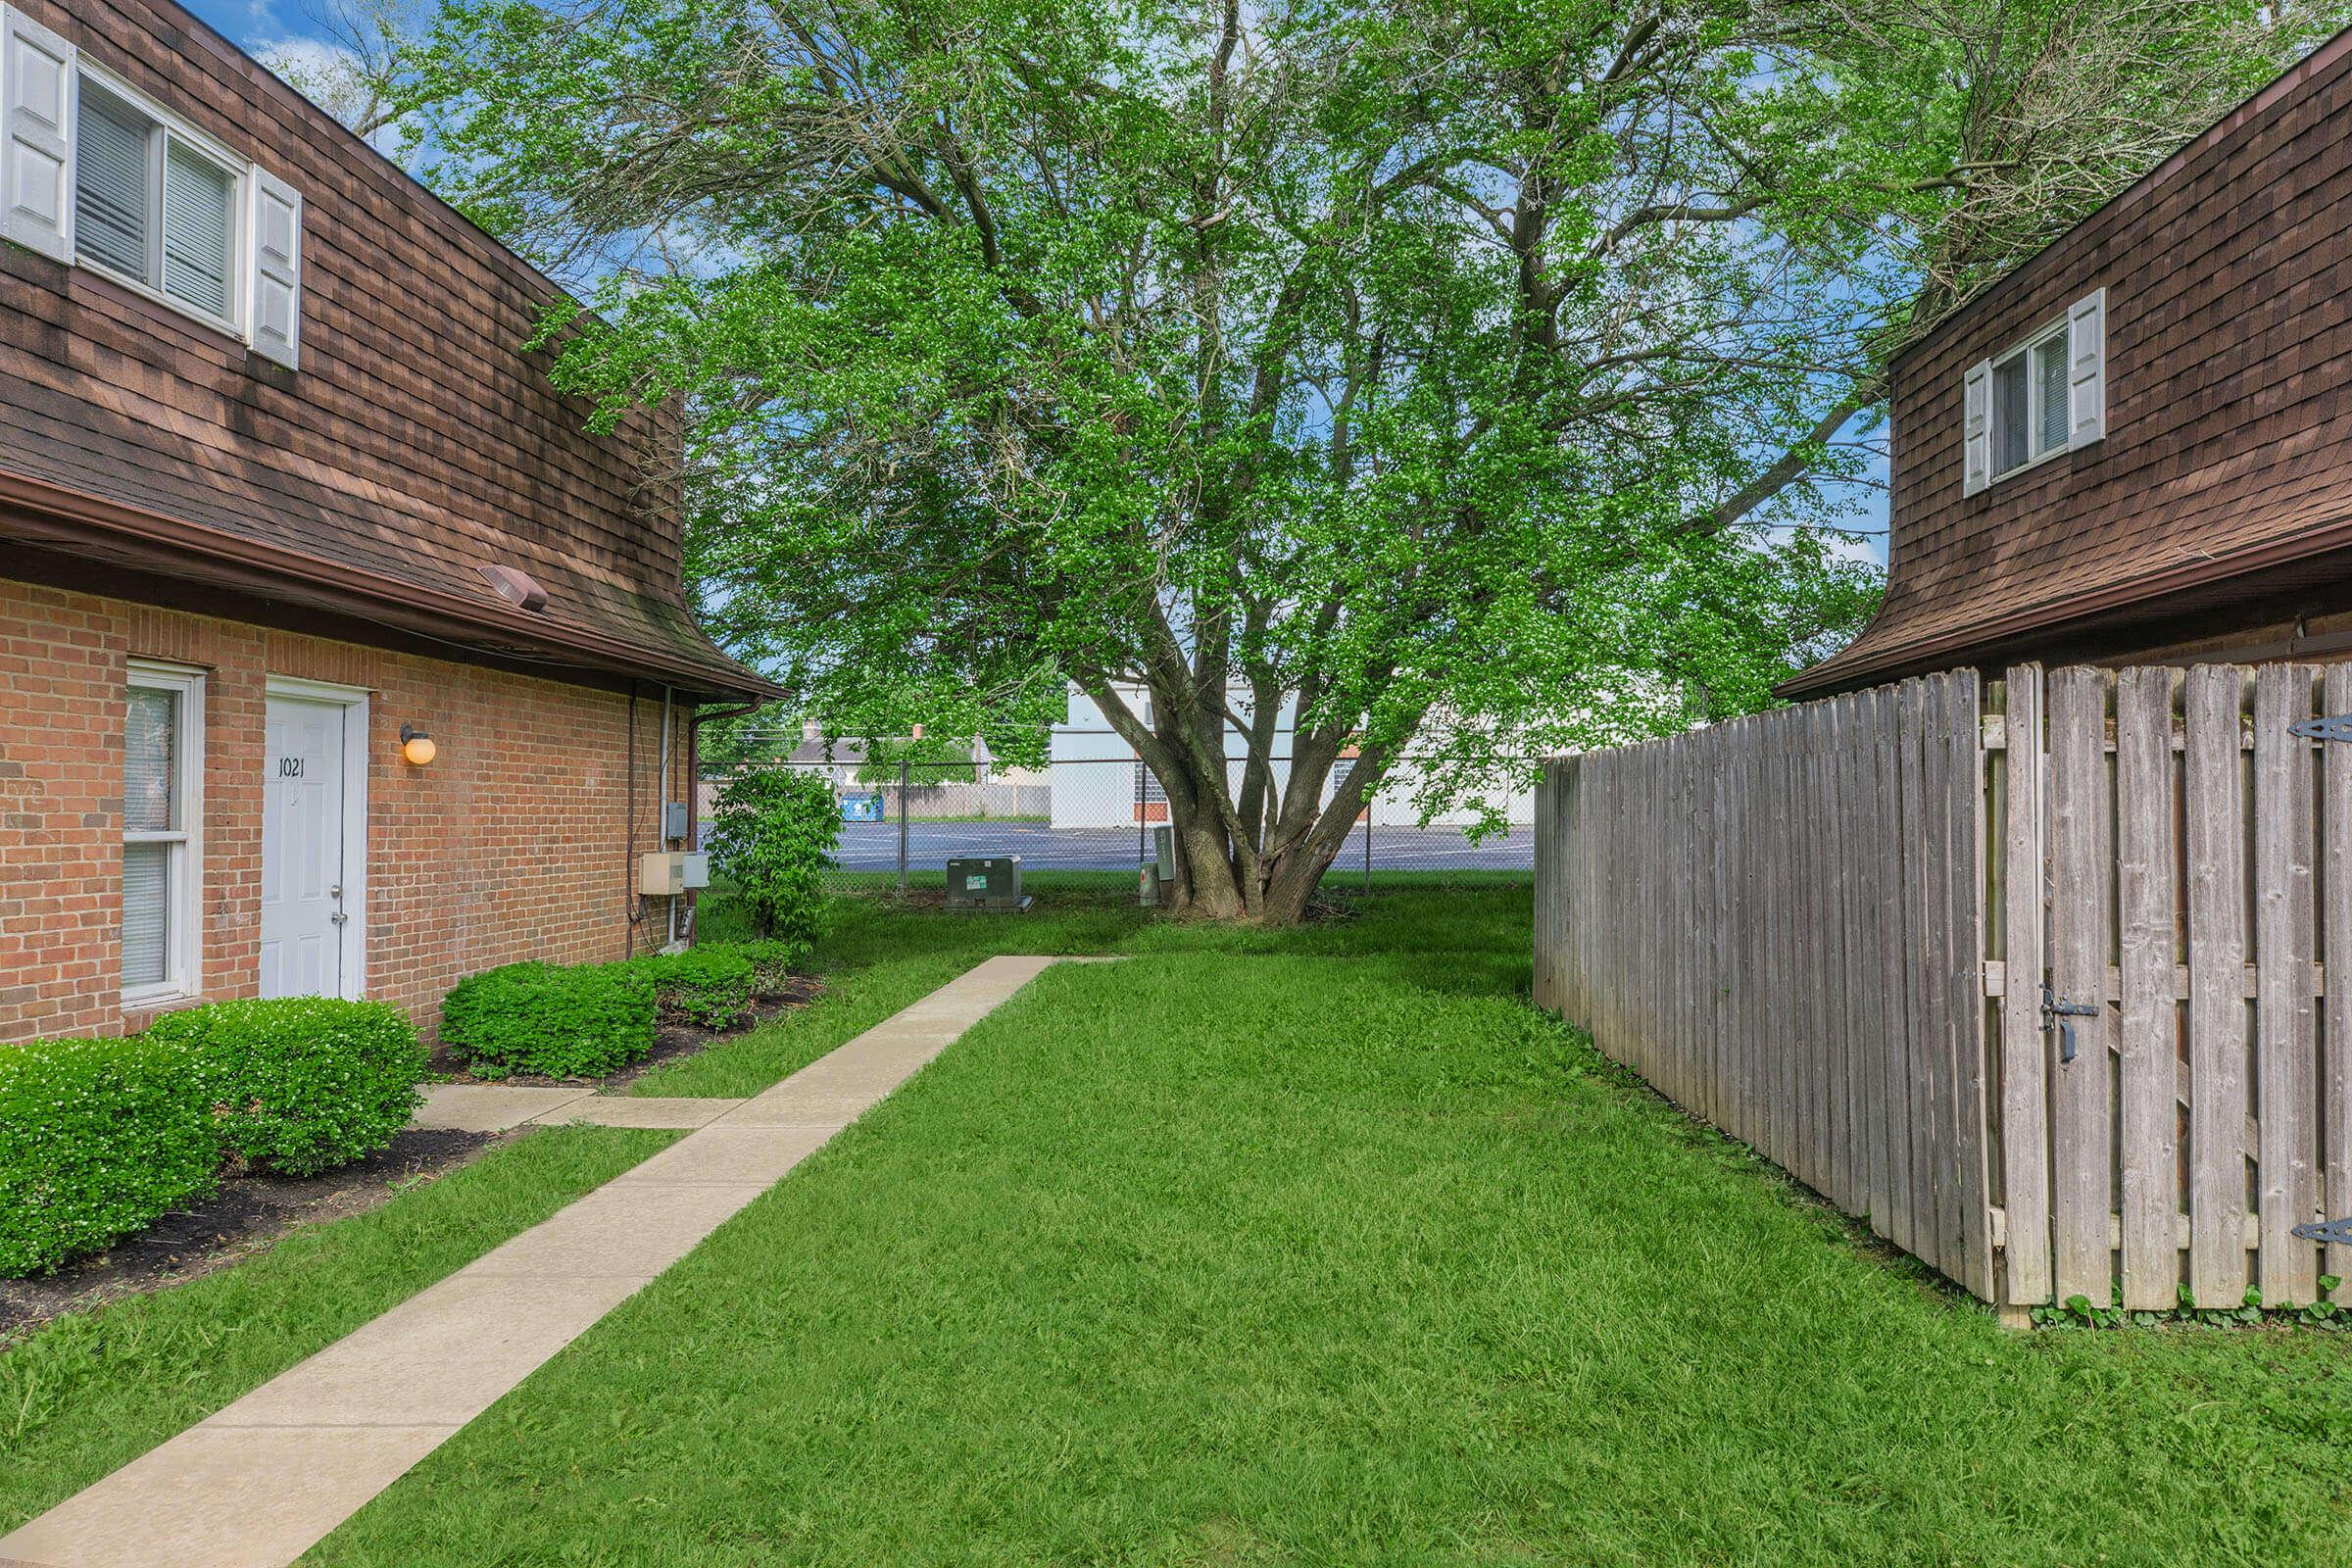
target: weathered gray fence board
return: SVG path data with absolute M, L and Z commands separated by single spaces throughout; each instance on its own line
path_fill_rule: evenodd
M 2352 1216 L 2352 743 L 2323 745 L 2324 857 L 2321 902 L 2325 972 L 2329 981 L 2322 1007 L 2324 1039 L 2318 1132 L 2323 1152 L 2323 1194 L 2331 1217 Z M 2331 716 L 2352 712 L 2352 664 L 2328 666 L 2323 681 L 2323 709 Z M 2352 1246 L 2327 1248 L 2323 1271 L 2341 1280 L 2352 1281 Z M 2342 1284 L 2333 1292 L 2335 1300 L 2352 1302 L 2352 1284 Z
M 1949 717 L 1943 738 L 1948 757 L 1951 885 L 1946 928 L 1948 978 L 1953 1004 L 1952 1053 L 1961 1253 L 1954 1275 L 1980 1298 L 1991 1297 L 1996 1266 L 1991 1232 L 1985 1062 L 1988 1044 L 1983 979 L 1984 964 L 1984 908 L 1987 891 L 1984 798 L 1985 785 L 1982 690 L 1972 670 L 1966 679 L 1946 681 L 1944 689 Z
M 2175 977 L 2177 956 L 2176 799 L 2172 743 L 2176 675 L 2170 668 L 2142 667 L 2121 671 L 2117 693 L 2117 864 L 2121 931 L 2120 1138 L 2122 1304 L 2139 1310 L 2175 1306 L 2180 1279 L 2177 1231 L 2180 1208 L 2178 1166 L 2179 1028 Z
M 2106 986 L 2109 944 L 2106 880 L 2113 854 L 2108 838 L 2105 733 L 2108 687 L 2102 672 L 2078 667 L 2053 670 L 2048 681 L 2049 755 L 2050 988 L 2060 1005 L 2093 1005 L 2097 1015 L 2067 1018 L 2053 1033 L 2063 1042 L 2069 1025 L 2078 1045 L 2071 1061 L 2062 1049 L 2052 1075 L 2053 1269 L 2055 1298 L 2062 1302 L 2079 1295 L 2103 1306 L 2110 1296 L 2110 1143 Z
M 2291 1237 L 2292 1228 L 2317 1218 L 2313 981 L 2315 905 L 2313 881 L 2313 765 L 2306 741 L 2291 734 L 2290 725 L 2310 717 L 2314 684 L 2308 667 L 2277 664 L 2258 671 L 2255 686 L 2254 771 L 2256 958 L 2258 969 L 2255 1088 L 2259 1116 L 2258 1147 L 2259 1288 L 2266 1302 L 2304 1302 L 2316 1298 L 2316 1247 Z
M 2185 697 L 2185 779 L 2190 1016 L 2190 1289 L 2197 1305 L 2238 1306 L 2246 1290 L 2244 1124 L 2246 1113 L 2240 710 L 2241 671 L 2231 666 L 2199 666 L 2188 673 Z
M 2007 1299 L 2014 1304 L 2041 1303 L 2051 1299 L 2051 1232 L 2047 1140 L 2039 1135 L 2048 1115 L 2048 1047 L 2037 1008 L 2045 969 L 2043 848 L 2043 741 L 2041 666 L 2028 663 L 2010 668 L 2004 686 L 2005 816 L 2003 844 L 2004 974 L 2001 1050 Z M 2017 1129 L 2034 1129 L 2035 1136 L 2019 1136 Z
M 1980 1295 L 2020 1304 L 2081 1297 L 2138 1309 L 2170 1306 L 2183 1282 L 2200 1305 L 2236 1306 L 2252 1283 L 2274 1306 L 2312 1300 L 2321 1275 L 2352 1272 L 2352 1257 L 2292 1237 L 2296 1224 L 2352 1209 L 2352 1004 L 2329 1006 L 2326 974 L 2352 999 L 2352 745 L 2316 746 L 2288 729 L 2312 713 L 2352 711 L 2352 668 L 2310 668 L 2012 669 L 1993 724 L 1973 671 L 1925 678 L 1546 766 L 1539 813 L 1536 993 L 1684 1106 L 1760 1150 L 1840 1207 Z M 2064 1065 L 2041 1009 L 2043 986 L 2074 1006 L 2078 1051 Z
M 1886 1093 L 1877 1104 L 1883 1190 L 1874 1194 L 1874 1227 L 1908 1250 L 1912 1240 L 1911 1111 L 1907 1058 L 1910 1020 L 1906 980 L 1912 951 L 1903 896 L 1899 750 L 1896 744 L 1898 698 L 1893 688 L 1878 688 L 1868 694 L 1872 725 L 1870 757 L 1874 795 L 1874 846 L 1870 880 L 1880 924 L 1878 991 L 1882 1004 L 1882 1031 L 1873 1044 L 1878 1078 Z

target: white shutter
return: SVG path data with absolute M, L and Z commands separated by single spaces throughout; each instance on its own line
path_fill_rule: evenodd
M 1966 373 L 1964 387 L 1964 496 L 1977 494 L 1985 487 L 1989 476 L 1988 441 L 1989 361 L 1983 361 L 1970 368 Z
M 0 13 L 0 206 L 5 212 L 4 237 L 56 260 L 70 261 L 73 255 L 74 178 L 73 144 L 78 77 L 75 48 L 12 8 Z
M 250 342 L 258 352 L 291 368 L 299 368 L 301 299 L 301 197 L 294 188 L 257 166 L 252 169 L 251 232 Z
M 2073 304 L 2068 313 L 2070 447 L 2077 448 L 2101 440 L 2104 433 L 2104 288 Z

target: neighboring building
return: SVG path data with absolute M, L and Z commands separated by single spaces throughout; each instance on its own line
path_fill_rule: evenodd
M 1892 485 L 1889 580 L 1884 609 L 1855 643 L 1785 685 L 1786 695 L 1811 697 L 1970 663 L 1993 671 L 2008 662 L 2188 662 L 2352 657 L 2352 311 L 2345 308 L 2352 209 L 2342 198 L 2352 168 L 2352 33 L 2341 34 L 1902 353 L 1891 368 Z
M 1168 820 L 1164 790 L 1129 743 L 1114 730 L 1099 706 L 1072 684 L 1064 722 L 1054 725 L 1050 740 L 1053 827 L 1059 828 L 1130 827 Z M 1375 822 L 1410 826 L 1420 821 L 1414 797 L 1427 774 L 1409 758 L 1392 768 L 1369 808 Z M 1272 769 L 1278 789 L 1287 787 L 1296 700 L 1291 696 L 1277 720 Z M 1533 822 L 1533 788 L 1513 785 L 1495 793 L 1508 824 Z M 1247 756 L 1246 737 L 1229 725 L 1224 736 L 1230 788 L 1238 789 Z M 1131 710 L 1150 722 L 1151 697 L 1143 687 L 1118 687 L 1118 695 Z M 1466 827 L 1479 819 L 1476 810 L 1455 808 L 1434 816 L 1429 825 Z M 1343 753 L 1322 792 L 1326 804 L 1346 776 L 1354 755 L 1351 749 Z M 1249 688 L 1238 684 L 1228 690 L 1227 706 L 1236 712 L 1250 711 Z
M 634 415 L 609 439 L 585 434 L 589 406 L 555 392 L 544 356 L 521 351 L 558 289 L 171 0 L 9 0 L 0 24 L 0 1041 L 133 1029 L 159 1009 L 216 997 L 310 993 L 387 997 L 429 1023 L 450 983 L 512 958 L 609 958 L 662 941 L 673 909 L 636 895 L 637 855 L 662 845 L 662 800 L 686 797 L 697 706 L 774 695 L 700 633 L 680 585 L 680 497 L 645 486 L 643 459 L 677 448 L 673 418 Z

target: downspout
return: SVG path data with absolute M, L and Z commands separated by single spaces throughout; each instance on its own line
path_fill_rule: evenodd
M 699 731 L 704 720 L 743 717 L 766 705 L 758 700 L 734 706 L 706 710 L 698 706 L 689 712 L 687 723 L 687 764 L 688 843 L 700 846 L 700 812 Z M 687 938 L 692 941 L 699 909 L 699 894 L 689 894 L 687 904 Z
M 637 859 L 634 846 L 636 787 L 635 769 L 636 709 L 638 697 L 638 681 L 633 677 L 630 682 L 628 704 L 624 835 L 624 903 L 627 922 L 625 956 L 634 957 L 635 929 L 644 917 L 636 893 Z
M 669 799 L 672 710 L 672 688 L 664 684 L 657 794 L 658 841 L 662 851 L 667 852 L 672 842 L 667 835 L 666 807 Z M 678 939 L 678 897 L 674 894 L 667 899 L 667 936 L 664 947 L 674 946 Z

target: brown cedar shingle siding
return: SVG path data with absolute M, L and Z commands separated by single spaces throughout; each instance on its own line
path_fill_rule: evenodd
M 2162 168 L 1973 301 L 1898 362 L 1893 371 L 1892 565 L 1886 607 L 1856 644 L 1789 683 L 1788 692 L 1820 692 L 1984 658 L 2037 654 L 2065 644 L 2101 615 L 2112 650 L 2131 646 L 2122 623 L 2176 614 L 2193 603 L 2218 627 L 2284 579 L 2294 556 L 2350 543 L 2323 530 L 2352 517 L 2352 34 L 2341 35 Z M 1962 381 L 1969 365 L 2003 352 L 2101 285 L 2106 292 L 2106 439 L 1964 498 L 1961 493 Z
M 546 378 L 547 355 L 520 352 L 556 288 L 234 49 L 167 2 L 22 0 L 28 15 L 79 46 L 85 59 L 299 188 L 304 198 L 302 365 L 298 374 L 94 272 L 0 246 L 0 465 L 58 485 L 494 606 L 504 605 L 476 568 L 497 563 L 522 566 L 550 591 L 544 630 L 559 641 L 568 629 L 626 639 L 741 687 L 745 680 L 694 626 L 678 583 L 681 509 L 674 487 L 650 495 L 639 478 L 644 459 L 677 442 L 674 420 L 639 413 L 609 439 L 586 435 L 587 404 L 558 395 Z

